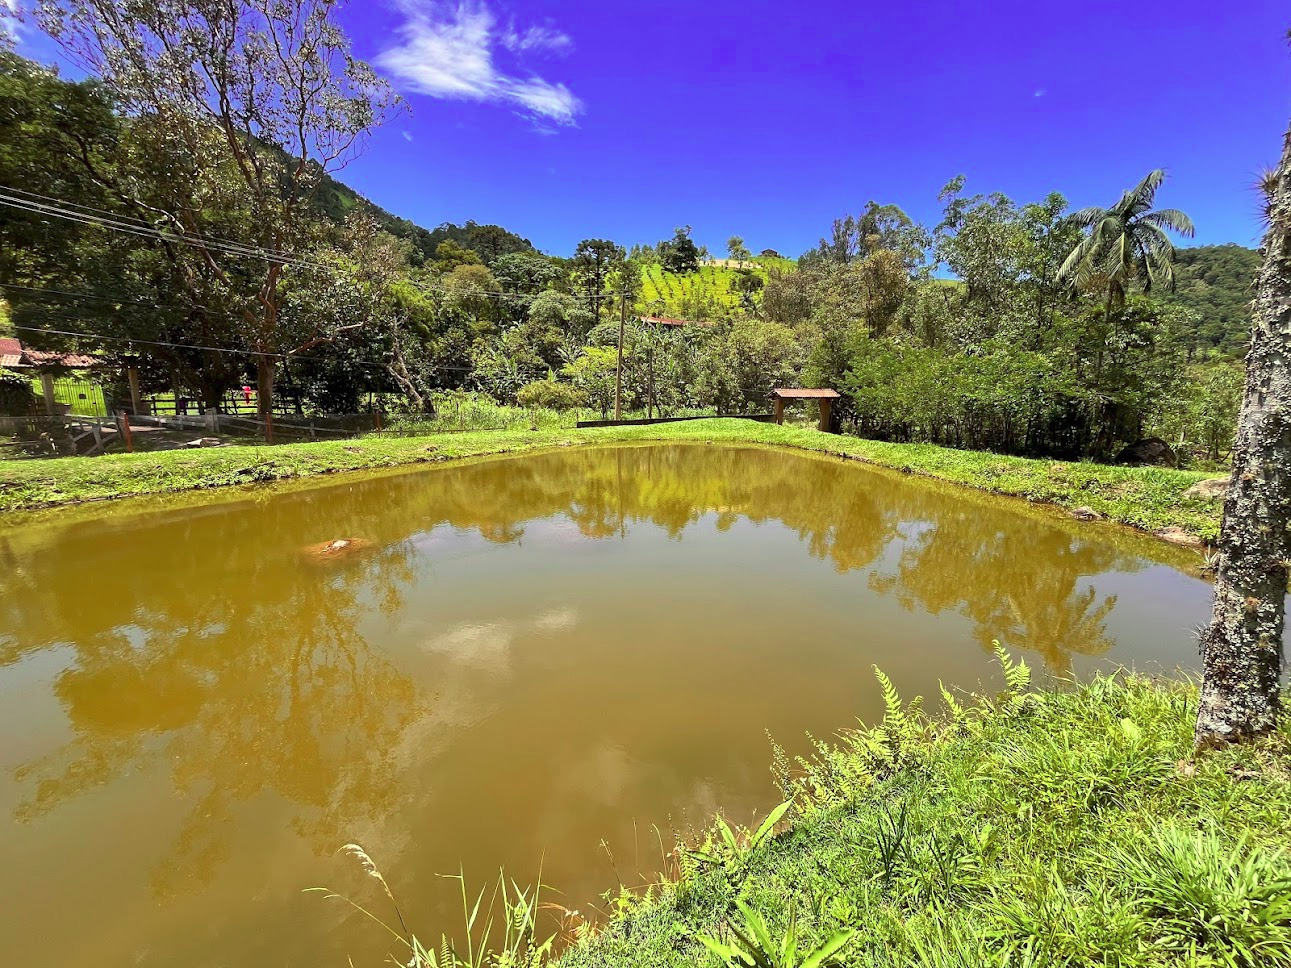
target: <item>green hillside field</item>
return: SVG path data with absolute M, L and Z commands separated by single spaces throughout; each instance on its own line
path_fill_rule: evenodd
M 739 296 L 732 286 L 738 269 L 722 260 L 702 264 L 697 272 L 686 274 L 668 272 L 658 263 L 649 264 L 642 273 L 642 289 L 638 304 L 640 312 L 687 319 L 706 319 L 725 310 L 739 307 Z M 796 264 L 790 259 L 775 260 L 758 258 L 745 263 L 766 282 L 769 267 L 794 270 Z

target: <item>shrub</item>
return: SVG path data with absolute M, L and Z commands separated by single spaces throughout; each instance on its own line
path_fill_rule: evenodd
M 559 411 L 563 411 L 585 406 L 588 398 L 584 392 L 573 386 L 553 380 L 542 380 L 529 383 L 518 391 L 517 400 L 521 406 L 553 409 Z
M 29 378 L 7 370 L 0 370 L 0 414 L 4 415 L 21 416 L 33 413 L 35 409 L 35 396 Z

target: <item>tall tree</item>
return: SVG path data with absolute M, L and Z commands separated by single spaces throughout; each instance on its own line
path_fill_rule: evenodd
M 673 239 L 661 241 L 657 247 L 663 268 L 671 273 L 686 274 L 698 271 L 701 258 L 701 251 L 692 238 L 692 229 L 689 225 L 676 228 Z
M 727 249 L 728 255 L 731 260 L 737 262 L 738 267 L 743 268 L 744 263 L 751 258 L 751 252 L 746 246 L 741 236 L 733 235 L 727 240 Z
M 1291 543 L 1287 530 L 1291 520 L 1291 132 L 1287 131 L 1278 168 L 1267 178 L 1268 225 L 1263 244 L 1264 261 L 1257 280 L 1243 399 L 1232 458 L 1232 480 L 1224 507 L 1211 623 L 1201 637 L 1203 679 L 1195 735 L 1198 748 L 1249 739 L 1272 731 L 1278 723 L 1283 660 L 1282 645 Z
M 1145 292 L 1155 287 L 1169 290 L 1173 285 L 1173 263 L 1174 249 L 1169 232 L 1192 238 L 1195 232 L 1191 218 L 1177 209 L 1152 209 L 1156 194 L 1167 176 L 1162 169 L 1151 171 L 1135 188 L 1124 193 L 1112 208 L 1088 207 L 1071 215 L 1072 222 L 1089 233 L 1072 251 L 1060 268 L 1060 276 L 1080 288 L 1090 285 L 1100 285 L 1105 289 L 1108 314 L 1123 304 L 1132 282 L 1138 281 Z
M 135 179 L 95 174 L 132 216 L 169 233 L 166 250 L 183 269 L 180 284 L 198 286 L 216 280 L 245 325 L 247 348 L 257 355 L 261 413 L 271 410 L 276 358 L 295 355 L 336 337 L 315 328 L 295 332 L 282 316 L 284 273 L 312 243 L 317 218 L 311 204 L 325 174 L 345 167 L 396 101 L 388 86 L 350 52 L 350 43 L 335 21 L 339 0 L 152 0 L 124 5 L 117 0 L 49 0 L 38 7 L 38 22 L 72 60 L 105 83 L 127 115 L 152 120 L 156 153 L 184 161 L 194 180 L 182 193 L 159 194 L 151 181 L 144 191 Z M 238 216 L 221 224 L 222 239 L 234 245 L 215 244 L 203 211 L 213 203 Z M 184 249 L 198 253 L 201 266 L 193 267 Z
M 578 244 L 572 260 L 576 288 L 580 293 L 586 306 L 598 320 L 602 303 L 606 296 L 606 283 L 611 270 L 625 259 L 624 249 L 610 240 L 598 239 L 585 239 Z

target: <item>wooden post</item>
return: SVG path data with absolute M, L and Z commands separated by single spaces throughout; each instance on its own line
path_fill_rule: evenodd
M 46 413 L 52 416 L 55 412 L 55 402 L 53 378 L 51 374 L 47 373 L 40 374 L 42 388 L 42 392 L 44 396 Z
M 128 413 L 121 410 L 118 414 L 118 421 L 127 452 L 132 454 L 133 450 L 132 435 Z
M 103 440 L 100 427 L 96 418 L 91 425 L 92 431 L 95 443 L 95 448 L 98 452 L 103 450 Z
M 618 338 L 615 397 L 615 421 L 621 420 L 621 392 L 624 333 L 626 318 L 626 291 L 622 299 L 620 324 Z
M 782 397 L 776 396 L 774 399 L 774 422 L 778 425 L 783 424 L 784 418 L 785 403 Z
M 819 402 L 820 406 L 819 431 L 824 432 L 829 432 L 831 428 L 830 421 L 832 400 L 827 398 L 821 398 Z
M 374 429 L 380 432 L 383 428 L 382 411 L 378 409 L 374 412 Z
M 141 401 L 139 387 L 139 372 L 138 367 L 132 365 L 127 367 L 127 376 L 131 401 L 131 412 L 135 414 L 141 413 Z

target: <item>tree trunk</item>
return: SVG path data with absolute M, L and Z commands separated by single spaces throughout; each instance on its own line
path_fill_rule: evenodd
M 434 416 L 434 407 L 429 397 L 422 394 L 417 387 L 415 381 L 409 372 L 405 361 L 401 353 L 396 350 L 392 355 L 386 367 L 387 372 L 394 380 L 405 394 L 417 412 Z
M 1257 280 L 1243 400 L 1232 457 L 1232 482 L 1224 505 L 1211 624 L 1200 638 L 1204 676 L 1195 735 L 1198 748 L 1251 739 L 1275 729 L 1280 711 L 1279 691 L 1283 660 L 1282 647 L 1289 560 L 1288 524 L 1291 519 L 1291 134 L 1288 130 L 1269 204 L 1269 225 L 1264 242 L 1264 262 Z
M 272 440 L 272 408 L 274 387 L 275 363 L 272 357 L 262 355 L 257 358 L 257 406 L 259 418 L 265 423 L 265 435 L 267 440 Z

